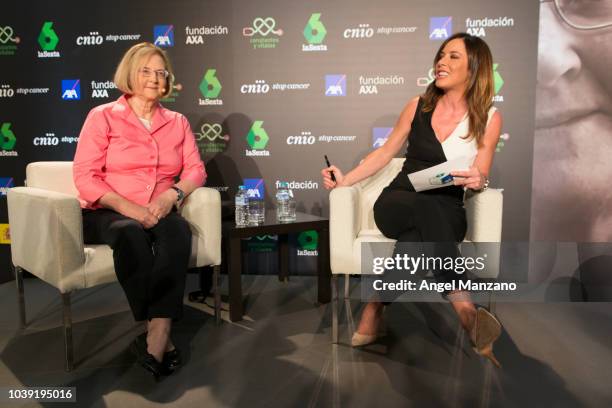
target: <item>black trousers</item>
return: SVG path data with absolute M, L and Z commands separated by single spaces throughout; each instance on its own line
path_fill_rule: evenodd
M 108 244 L 113 250 L 115 272 L 127 298 L 134 317 L 138 321 L 156 318 L 169 318 L 176 320 L 182 316 L 185 281 L 191 249 L 192 235 L 187 221 L 176 212 L 172 212 L 160 220 L 156 226 L 146 230 L 139 222 L 108 209 L 87 210 L 83 209 L 84 243 L 89 244 Z
M 393 256 L 403 255 L 402 243 L 423 242 L 422 250 L 426 256 L 432 256 L 444 258 L 449 257 L 456 258 L 459 254 L 457 243 L 464 239 L 467 228 L 466 214 L 462 201 L 452 196 L 422 192 L 416 192 L 400 188 L 386 187 L 374 204 L 374 219 L 379 230 L 387 237 L 399 241 L 395 248 Z M 460 274 L 450 271 L 432 269 L 434 277 L 437 282 L 451 282 L 455 280 L 466 280 L 465 274 Z M 402 279 L 411 278 L 401 271 L 386 271 L 391 273 L 385 277 L 385 281 L 398 281 Z M 422 277 L 428 271 L 423 270 L 410 277 L 416 278 Z M 407 254 L 415 257 L 419 254 Z M 444 298 L 449 293 L 443 293 Z M 386 304 L 391 302 L 382 302 Z

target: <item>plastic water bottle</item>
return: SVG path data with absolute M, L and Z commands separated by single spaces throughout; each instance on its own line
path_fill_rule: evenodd
M 248 196 L 247 191 L 244 185 L 240 185 L 235 197 L 235 222 L 237 227 L 243 227 L 248 225 L 249 200 Z
M 287 182 L 281 182 L 277 191 L 276 196 L 277 216 L 278 222 L 292 222 L 296 220 L 296 203 L 292 192 L 289 188 Z

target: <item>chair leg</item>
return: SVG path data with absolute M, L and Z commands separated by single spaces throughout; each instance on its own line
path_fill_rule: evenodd
M 21 267 L 15 266 L 14 270 L 15 272 L 16 283 L 18 295 L 19 318 L 20 328 L 23 329 L 26 327 L 26 318 L 25 301 L 23 279 L 23 271 Z
M 491 313 L 495 313 L 496 302 L 494 296 L 494 292 L 490 290 L 489 295 L 488 308 Z
M 345 285 L 344 286 L 344 300 L 349 299 L 350 295 L 350 275 L 348 274 L 346 274 L 344 280 Z
M 64 331 L 65 353 L 65 371 L 72 371 L 73 367 L 73 347 L 72 330 L 71 307 L 71 293 L 63 293 L 61 294 L 63 306 L 63 327 Z
M 219 284 L 220 274 L 220 265 L 214 265 L 213 268 L 213 288 L 214 304 L 215 324 L 219 324 L 221 320 L 220 314 L 221 306 L 221 301 Z
M 338 304 L 339 300 L 338 285 L 338 275 L 333 274 L 331 279 L 332 291 L 332 340 L 333 344 L 338 344 Z

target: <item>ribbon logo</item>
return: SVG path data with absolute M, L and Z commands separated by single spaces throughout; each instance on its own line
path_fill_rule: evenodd
M 255 34 L 259 34 L 264 37 L 271 33 L 279 36 L 283 34 L 283 30 L 281 29 L 275 30 L 276 24 L 275 20 L 271 17 L 264 18 L 258 17 L 254 19 L 252 27 L 245 27 L 243 30 L 243 36 L 254 36 Z
M 10 41 L 16 43 L 16 44 L 20 42 L 20 39 L 17 37 L 13 37 L 14 32 L 12 27 L 8 26 L 4 26 L 6 27 L 0 27 L 0 44 L 6 44 Z

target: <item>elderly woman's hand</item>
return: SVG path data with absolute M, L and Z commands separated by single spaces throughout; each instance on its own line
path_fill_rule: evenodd
M 472 166 L 469 170 L 465 171 L 453 171 L 450 173 L 454 178 L 454 185 L 463 186 L 470 189 L 475 190 L 481 190 L 484 186 L 486 181 L 486 177 L 480 173 L 479 169 L 475 166 Z
M 151 201 L 147 207 L 150 213 L 159 219 L 165 217 L 171 210 L 177 199 L 177 192 L 172 189 L 168 189 L 163 193 L 158 196 L 152 201 Z

